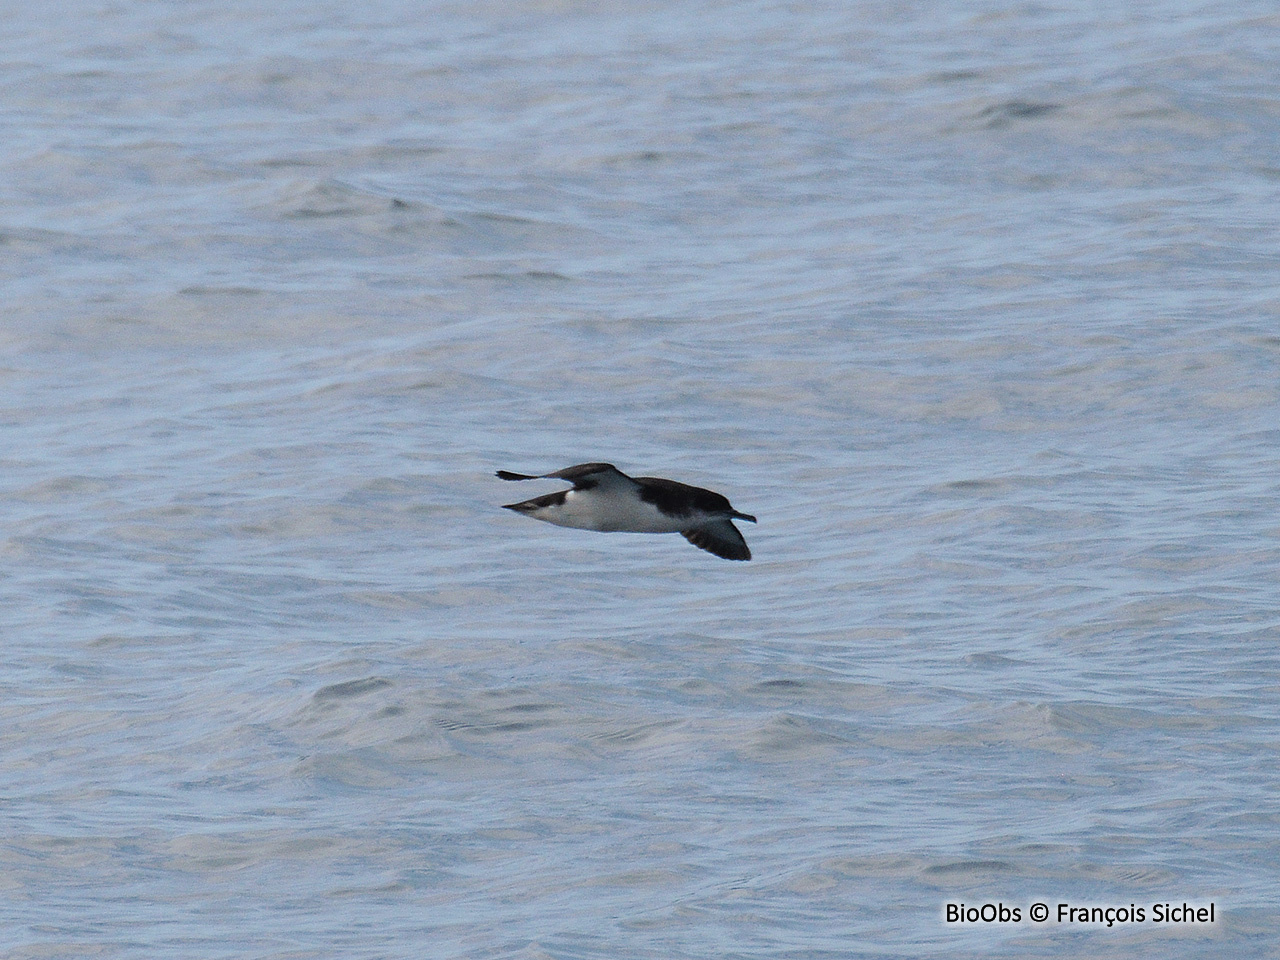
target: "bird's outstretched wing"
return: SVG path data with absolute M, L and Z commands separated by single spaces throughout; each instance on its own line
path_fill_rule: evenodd
M 496 476 L 503 480 L 518 481 L 537 479 L 561 479 L 571 482 L 576 489 L 584 486 L 595 486 L 604 475 L 626 477 L 611 464 L 605 463 L 587 463 L 569 467 L 543 475 L 528 475 L 502 470 L 496 471 Z
M 751 559 L 751 553 L 741 533 L 729 519 L 723 519 L 680 532 L 690 543 L 719 557 L 730 560 L 746 561 Z

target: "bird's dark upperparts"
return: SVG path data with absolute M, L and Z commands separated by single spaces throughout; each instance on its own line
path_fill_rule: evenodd
M 505 506 L 506 508 L 555 525 L 605 532 L 681 533 L 689 542 L 724 559 L 749 561 L 751 552 L 732 519 L 756 522 L 756 517 L 735 510 L 726 497 L 709 490 L 661 478 L 628 476 L 609 463 L 587 463 L 540 475 L 530 475 L 498 470 L 497 477 L 511 481 L 554 479 L 569 481 L 573 488 Z

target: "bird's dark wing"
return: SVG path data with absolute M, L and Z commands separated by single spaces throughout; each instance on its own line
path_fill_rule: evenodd
M 723 519 L 680 532 L 690 543 L 719 557 L 730 560 L 745 561 L 751 559 L 751 553 L 739 530 L 727 519 Z
M 612 474 L 624 477 L 612 464 L 596 462 L 576 465 L 542 475 L 525 475 L 503 470 L 497 471 L 496 475 L 501 479 L 511 481 L 519 481 L 535 479 L 562 479 L 570 482 L 577 488 L 595 486 L 601 474 Z

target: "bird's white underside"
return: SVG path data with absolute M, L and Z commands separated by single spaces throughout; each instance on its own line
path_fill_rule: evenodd
M 533 518 L 561 526 L 603 532 L 625 532 L 666 533 L 677 532 L 699 525 L 688 518 L 671 517 L 663 513 L 655 506 L 640 499 L 634 486 L 622 496 L 619 491 L 605 490 L 606 484 L 589 490 L 566 492 L 563 504 L 543 507 L 527 514 Z

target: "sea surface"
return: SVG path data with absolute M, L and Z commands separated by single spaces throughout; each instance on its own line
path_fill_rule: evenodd
M 2 5 L 0 84 L 0 955 L 12 959 L 836 960 L 840 958 L 1270 958 L 1280 940 L 1280 24 L 1274 2 L 738 2 L 66 0 Z M 539 474 L 591 459 L 715 489 L 761 522 L 743 526 L 755 560 L 727 563 L 670 535 L 598 534 L 531 522 L 499 507 L 561 486 L 501 483 L 495 469 Z M 1212 924 L 1158 920 L 1164 905 L 1214 908 Z M 1002 917 L 949 922 L 959 903 Z

